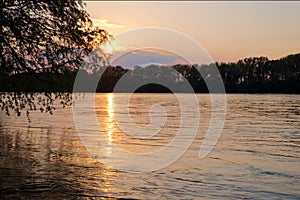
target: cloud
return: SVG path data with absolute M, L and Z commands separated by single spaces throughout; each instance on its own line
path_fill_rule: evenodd
M 172 61 L 174 65 L 175 64 L 192 64 L 190 63 L 185 59 L 181 57 L 179 57 L 179 58 Z
M 159 49 L 149 48 L 145 48 L 143 49 L 137 49 L 137 51 L 146 52 L 158 54 L 164 56 L 174 56 L 174 54 L 165 50 Z
M 118 65 L 122 66 L 126 68 L 131 68 L 137 65 L 142 66 L 146 66 L 150 64 L 165 65 L 172 65 L 180 63 L 183 64 L 187 64 L 188 62 L 179 56 L 171 53 L 169 52 L 164 52 L 160 50 L 150 49 L 152 50 L 146 49 L 137 49 L 132 51 L 126 52 L 128 51 L 123 51 L 115 52 L 115 54 L 112 58 L 111 63 L 113 65 Z
M 101 19 L 91 18 L 92 21 L 95 26 L 98 26 L 105 29 L 105 28 L 114 29 L 124 28 L 124 26 L 122 25 L 117 24 L 109 22 L 107 19 Z

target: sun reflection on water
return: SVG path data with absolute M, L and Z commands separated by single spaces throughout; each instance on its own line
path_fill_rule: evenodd
M 109 93 L 111 94 L 107 94 L 107 103 L 108 101 L 107 109 L 108 115 L 110 120 L 113 121 L 113 116 L 114 118 L 113 114 L 114 110 L 113 104 L 113 100 L 114 96 L 113 98 L 113 93 Z
M 107 141 L 109 146 L 107 148 L 107 152 L 106 150 L 107 155 L 110 155 L 112 153 L 112 149 L 111 147 L 113 140 L 113 134 L 114 112 L 113 97 L 113 93 L 111 93 L 106 95 L 107 103 L 107 115 L 108 117 L 105 124 L 106 124 L 106 128 L 105 126 L 106 131 Z

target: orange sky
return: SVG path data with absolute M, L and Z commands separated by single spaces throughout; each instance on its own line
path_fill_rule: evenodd
M 202 45 L 214 61 L 236 61 L 243 58 L 253 56 L 266 56 L 272 59 L 279 58 L 289 54 L 300 52 L 300 28 L 299 24 L 300 14 L 300 2 L 101 2 L 87 1 L 87 10 L 95 20 L 95 24 L 99 25 L 114 35 L 137 28 L 148 27 L 161 27 L 175 30 L 192 38 Z

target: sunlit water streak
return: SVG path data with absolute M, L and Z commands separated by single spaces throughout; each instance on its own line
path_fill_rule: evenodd
M 196 140 L 186 153 L 175 163 L 161 170 L 149 173 L 132 174 L 118 171 L 102 164 L 98 160 L 91 157 L 82 144 L 74 127 L 71 109 L 57 109 L 53 116 L 46 114 L 32 113 L 32 122 L 29 127 L 25 118 L 16 119 L 0 114 L 0 197 L 10 198 L 39 199 L 43 198 L 48 199 L 106 197 L 117 197 L 147 199 L 170 198 L 174 199 L 211 198 L 227 199 L 232 198 L 281 198 L 300 199 L 300 95 L 227 95 L 228 111 L 224 128 L 220 139 L 212 152 L 204 159 L 198 159 L 198 153 L 202 140 L 210 121 L 210 97 L 206 94 L 199 94 L 200 118 L 200 126 Z M 168 116 L 165 125 L 159 134 L 153 136 L 150 141 L 145 139 L 133 139 L 119 129 L 115 119 L 115 113 L 122 114 L 124 111 L 117 98 L 127 94 L 97 94 L 96 103 L 96 112 L 101 129 L 106 136 L 108 143 L 120 146 L 134 152 L 147 152 L 155 150 L 167 144 L 174 136 L 179 127 L 180 109 L 174 95 L 170 94 L 136 94 L 131 98 L 130 109 L 132 119 L 141 126 L 145 126 L 150 123 L 148 111 L 152 104 L 159 103 L 164 106 Z M 107 156 L 111 154 L 111 149 L 107 148 Z M 91 110 L 86 109 L 82 114 Z

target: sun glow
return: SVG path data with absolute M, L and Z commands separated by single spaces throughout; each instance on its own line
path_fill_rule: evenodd
M 106 45 L 105 50 L 107 53 L 112 53 L 113 52 L 113 48 L 112 45 L 108 44 L 110 45 Z
M 110 44 L 104 44 L 106 45 L 101 45 L 100 48 L 105 54 L 112 54 L 114 51 L 114 49 L 112 45 Z

